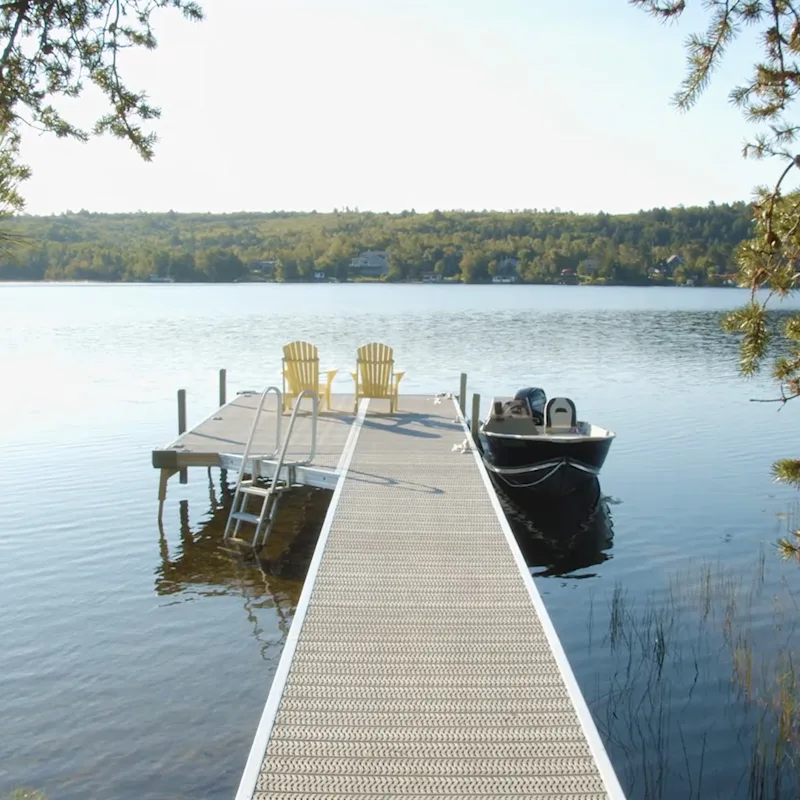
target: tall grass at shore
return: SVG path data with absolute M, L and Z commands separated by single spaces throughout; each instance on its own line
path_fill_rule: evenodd
M 800 618 L 800 608 L 791 571 L 762 547 L 747 569 L 733 569 L 720 562 L 694 564 L 670 575 L 665 588 L 635 598 L 619 583 L 600 601 L 595 597 L 589 612 L 589 658 L 596 663 L 594 693 L 585 693 L 630 795 L 649 800 L 679 796 L 687 799 L 715 797 L 781 800 L 800 797 L 800 655 L 796 631 Z M 731 764 L 741 763 L 741 774 L 732 778 Z

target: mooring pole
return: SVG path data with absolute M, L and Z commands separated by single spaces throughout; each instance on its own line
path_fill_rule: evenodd
M 471 425 L 470 429 L 473 441 L 477 444 L 478 438 L 479 419 L 480 411 L 480 394 L 474 393 L 472 397 L 472 406 Z
M 462 416 L 465 417 L 466 409 L 466 401 L 467 379 L 467 374 L 462 372 L 460 376 L 459 404 Z
M 219 369 L 219 406 L 221 407 L 226 404 L 226 369 Z
M 186 432 L 186 390 L 182 389 L 177 391 L 178 411 L 178 434 L 181 435 Z M 179 482 L 185 485 L 188 481 L 187 470 L 183 467 L 179 473 Z

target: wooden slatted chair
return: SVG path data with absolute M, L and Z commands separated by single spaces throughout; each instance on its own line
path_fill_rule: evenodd
M 357 411 L 359 400 L 364 398 L 377 399 L 389 399 L 391 414 L 397 409 L 399 398 L 399 385 L 406 371 L 394 371 L 393 348 L 381 343 L 373 342 L 359 347 L 357 353 L 357 365 L 356 370 L 350 372 L 355 384 L 355 394 L 354 411 Z
M 334 369 L 323 370 L 324 380 L 320 379 L 319 357 L 317 346 L 300 340 L 285 344 L 283 348 L 283 367 L 282 371 L 283 385 L 283 410 L 290 408 L 294 399 L 304 390 L 310 389 L 318 394 L 321 407 L 323 399 L 329 411 L 331 407 L 331 384 L 338 370 Z

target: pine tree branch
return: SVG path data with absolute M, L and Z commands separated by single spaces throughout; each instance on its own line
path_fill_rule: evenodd
M 30 0 L 18 0 L 18 2 L 9 4 L 3 8 L 6 9 L 16 8 L 16 18 L 10 32 L 8 41 L 0 59 L 0 87 L 6 86 L 6 70 L 9 59 L 15 45 L 21 26 L 29 7 Z M 3 89 L 0 89 L 1 94 Z
M 0 132 L 18 133 L 28 127 L 83 141 L 94 135 L 108 133 L 128 141 L 143 159 L 151 160 L 156 133 L 144 131 L 141 123 L 160 117 L 159 109 L 150 105 L 146 93 L 128 88 L 121 73 L 119 51 L 123 48 L 154 48 L 156 44 L 151 19 L 153 13 L 166 8 L 179 10 L 187 20 L 202 20 L 202 8 L 193 0 L 16 0 L 7 3 L 0 1 Z M 108 104 L 107 112 L 96 120 L 91 130 L 82 130 L 56 111 L 55 100 L 60 97 L 78 98 L 82 93 L 87 76 L 103 92 Z M 5 199 L 0 191 L 0 209 Z
M 723 0 L 723 8 L 718 11 L 710 23 L 704 39 L 694 35 L 690 36 L 687 46 L 689 71 L 682 88 L 674 97 L 675 104 L 682 110 L 687 110 L 693 106 L 707 85 L 711 75 L 724 53 L 727 44 L 733 39 L 737 32 L 733 19 L 733 12 L 738 9 L 739 1 Z

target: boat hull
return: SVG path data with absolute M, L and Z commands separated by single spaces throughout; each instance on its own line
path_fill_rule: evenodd
M 577 571 L 588 569 L 607 560 L 614 540 L 613 521 L 608 503 L 601 490 L 599 480 L 595 477 L 582 489 L 561 499 L 529 493 L 513 500 L 499 482 L 495 484 L 498 498 L 528 567 L 539 568 L 535 576 L 571 575 Z
M 613 437 L 560 439 L 540 437 L 522 438 L 507 438 L 481 432 L 479 439 L 480 450 L 485 464 L 493 480 L 512 496 L 523 496 L 530 493 L 543 494 L 561 497 L 585 490 L 588 485 L 597 478 L 609 451 Z

